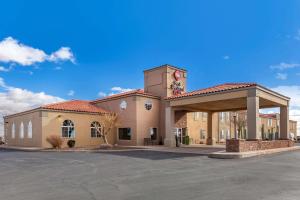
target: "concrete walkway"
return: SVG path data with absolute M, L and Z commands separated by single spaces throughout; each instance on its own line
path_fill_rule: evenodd
M 266 150 L 261 151 L 241 152 L 225 152 L 225 145 L 217 145 L 213 146 L 207 145 L 184 145 L 180 147 L 169 147 L 157 145 L 158 146 L 120 146 L 115 149 L 80 148 L 64 149 L 46 149 L 34 147 L 20 147 L 1 145 L 0 149 L 7 150 L 17 151 L 40 152 L 99 152 L 119 152 L 142 151 L 165 152 L 171 153 L 188 154 L 193 154 L 203 156 L 208 156 L 209 158 L 230 159 L 234 159 L 245 158 L 270 154 L 282 152 L 300 150 L 300 146 L 296 146 L 287 148 L 282 148 Z

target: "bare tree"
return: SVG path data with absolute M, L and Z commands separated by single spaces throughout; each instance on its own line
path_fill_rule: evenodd
M 109 145 L 107 138 L 107 136 L 113 132 L 113 129 L 119 125 L 119 121 L 118 114 L 114 113 L 107 113 L 102 115 L 101 116 L 100 121 L 100 125 L 96 125 L 97 134 L 100 134 L 101 138 L 102 137 L 105 144 Z
M 238 133 L 239 138 L 245 138 L 246 136 L 246 130 L 247 124 L 246 111 L 240 111 L 236 112 L 236 113 L 232 115 L 231 119 L 231 123 L 235 124 L 236 130 L 234 130 L 234 134 L 237 131 Z M 236 118 L 234 121 L 234 116 L 236 116 Z

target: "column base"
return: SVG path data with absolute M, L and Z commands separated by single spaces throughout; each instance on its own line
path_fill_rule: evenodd
M 176 142 L 174 137 L 174 139 L 166 138 L 164 140 L 164 146 L 172 147 L 176 147 Z
M 216 139 L 214 138 L 208 137 L 206 141 L 206 144 L 209 145 L 215 145 L 216 143 Z

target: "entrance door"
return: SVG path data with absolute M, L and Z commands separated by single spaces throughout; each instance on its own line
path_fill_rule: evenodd
M 178 138 L 178 142 L 181 144 L 184 144 L 184 140 L 187 134 L 187 128 L 176 128 L 176 134 Z

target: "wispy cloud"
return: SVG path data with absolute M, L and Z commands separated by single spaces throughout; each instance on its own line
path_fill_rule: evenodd
M 300 42 L 300 28 L 299 30 L 298 28 L 297 33 L 294 37 L 295 40 L 299 40 Z
M 271 65 L 270 68 L 272 69 L 276 69 L 281 70 L 290 69 L 298 67 L 300 67 L 300 63 L 288 63 L 282 62 L 279 64 L 275 65 Z
M 74 96 L 75 95 L 75 91 L 73 90 L 69 90 L 67 94 L 69 96 Z
M 11 71 L 12 67 L 6 67 L 0 66 L 0 72 L 7 72 Z
M 229 60 L 230 58 L 230 56 L 226 55 L 224 56 L 223 57 L 224 60 Z
M 277 73 L 276 75 L 276 79 L 282 80 L 286 80 L 288 76 L 286 73 Z
M 270 88 L 273 90 L 287 96 L 291 98 L 290 103 L 290 119 L 297 121 L 298 130 L 297 132 L 299 136 L 300 134 L 300 85 L 293 85 L 289 86 L 283 85 L 285 86 L 279 86 L 274 88 Z
M 98 94 L 98 96 L 101 97 L 109 96 L 115 94 L 127 92 L 134 90 L 135 89 L 128 88 L 124 88 L 117 86 L 113 87 L 109 90 L 111 91 L 107 93 L 100 91 Z
M 14 63 L 18 64 L 22 66 L 29 66 L 47 61 L 51 62 L 68 61 L 75 62 L 75 58 L 70 48 L 68 47 L 62 47 L 49 55 L 44 52 L 43 50 L 26 45 L 11 37 L 8 37 L 0 41 L 0 62 L 5 63 Z
M 6 84 L 3 78 L 0 77 L 0 87 L 3 91 L 4 92 L 0 92 L 0 122 L 4 121 L 3 120 L 3 116 L 23 111 L 45 104 L 63 101 L 64 99 L 55 96 L 49 95 L 44 92 L 33 92 L 25 89 L 13 87 Z M 3 126 L 0 126 L 0 135 L 4 134 L 3 133 Z

